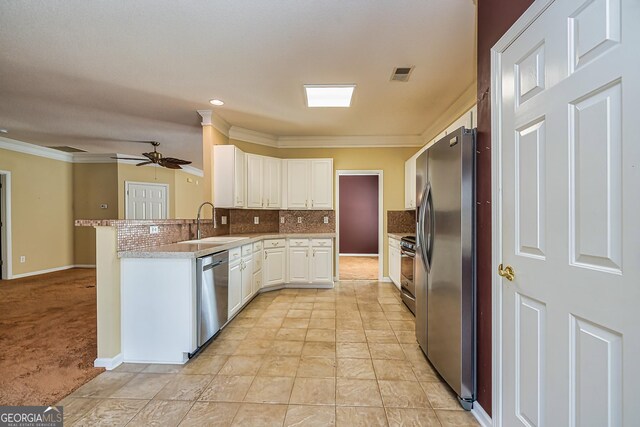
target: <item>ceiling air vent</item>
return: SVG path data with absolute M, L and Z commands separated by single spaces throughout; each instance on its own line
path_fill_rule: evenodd
M 49 148 L 65 152 L 70 153 L 85 152 L 87 151 L 83 150 L 68 146 L 51 146 L 47 147 Z
M 407 82 L 411 73 L 414 68 L 415 67 L 399 67 L 395 68 L 390 80 L 392 81 Z

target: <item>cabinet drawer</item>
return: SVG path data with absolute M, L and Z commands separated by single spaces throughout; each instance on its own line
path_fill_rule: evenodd
M 242 254 L 241 247 L 237 247 L 229 250 L 229 261 L 230 263 L 238 260 L 241 258 L 241 252 Z
M 389 246 L 395 248 L 400 248 L 400 244 L 399 240 L 398 240 L 394 238 L 389 238 Z
M 294 239 L 290 239 L 289 242 L 289 246 L 292 247 L 305 247 L 309 245 L 309 239 L 304 239 L 296 238 Z
M 332 245 L 332 239 L 311 239 L 311 245 L 315 247 L 331 247 Z
M 253 244 L 253 250 L 254 252 L 262 250 L 263 246 L 263 242 L 262 241 L 258 241 Z
M 253 245 L 251 244 L 246 244 L 248 245 L 243 245 L 241 248 L 243 257 L 249 255 L 253 252 Z
M 264 248 L 266 249 L 278 247 L 285 247 L 285 239 L 272 239 L 270 240 L 266 240 L 262 243 L 264 243 Z

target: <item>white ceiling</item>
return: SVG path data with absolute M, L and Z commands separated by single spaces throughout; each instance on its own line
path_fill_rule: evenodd
M 231 125 L 279 136 L 420 136 L 475 80 L 475 7 L 472 0 L 235 0 L 231 1 L 211 0 L 63 0 L 3 0 L 0 4 L 0 128 L 8 128 L 7 137 L 42 145 L 68 145 L 96 152 L 138 153 L 141 146 L 117 140 L 159 140 L 166 155 L 191 159 L 196 167 L 201 167 L 201 134 L 199 109 L 211 109 Z M 351 109 L 306 109 L 303 88 L 305 84 L 357 83 Z M 394 66 L 416 66 L 408 83 L 389 82 Z M 216 97 L 227 102 L 223 107 L 212 107 L 207 100 Z

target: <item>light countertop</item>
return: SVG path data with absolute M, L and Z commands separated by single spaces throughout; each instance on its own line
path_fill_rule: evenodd
M 265 239 L 290 238 L 335 238 L 335 233 L 275 233 L 258 233 L 225 235 L 224 237 L 243 237 L 244 239 L 226 243 L 178 243 L 142 248 L 138 250 L 118 251 L 118 258 L 196 258 L 231 249 Z

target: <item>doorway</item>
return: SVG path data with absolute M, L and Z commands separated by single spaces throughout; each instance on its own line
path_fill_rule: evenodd
M 127 181 L 125 184 L 125 205 L 126 219 L 135 219 L 139 220 L 156 219 L 167 219 L 168 215 L 168 184 L 160 184 L 140 182 L 133 182 Z
M 381 280 L 383 260 L 382 229 L 382 171 L 343 171 L 336 171 L 337 231 L 336 271 L 339 280 L 363 280 L 376 281 Z
M 11 251 L 11 199 L 10 195 L 11 185 L 11 172 L 0 170 L 0 280 L 6 280 L 12 278 Z

